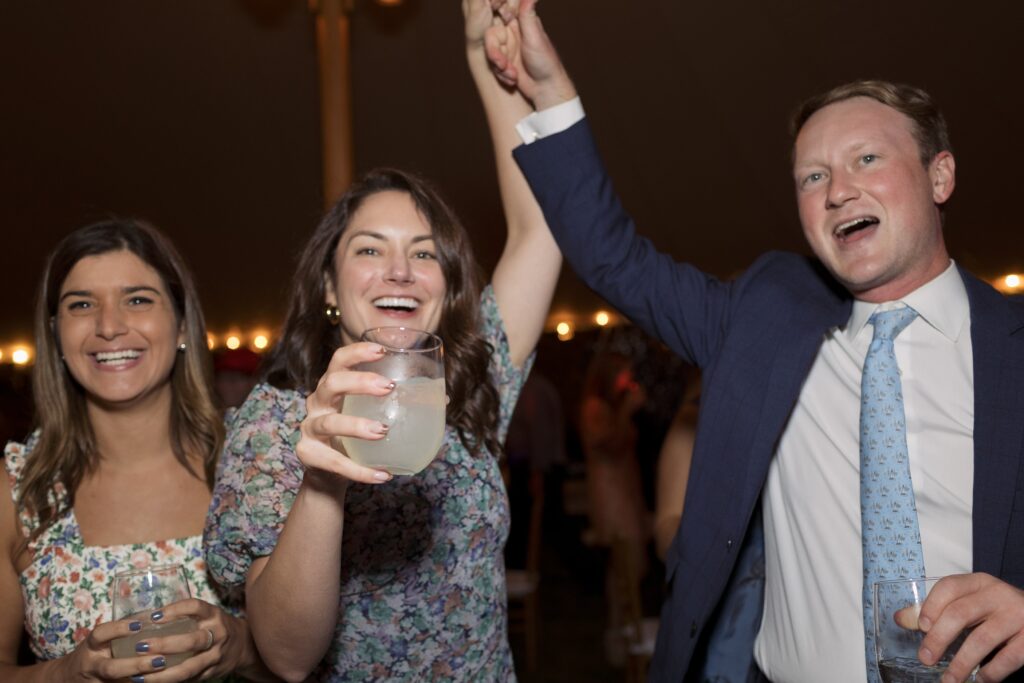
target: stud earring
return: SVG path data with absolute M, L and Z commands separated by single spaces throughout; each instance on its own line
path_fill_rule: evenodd
M 180 352 L 184 352 L 187 348 L 187 344 L 183 342 L 179 344 L 178 343 L 177 350 Z
M 330 325 L 336 326 L 340 323 L 341 317 L 340 310 L 335 305 L 327 305 L 324 312 L 327 319 Z

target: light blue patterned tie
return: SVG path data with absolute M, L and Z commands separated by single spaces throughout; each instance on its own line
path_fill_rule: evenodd
M 925 576 L 920 533 L 909 464 L 902 390 L 893 340 L 918 314 L 911 308 L 905 307 L 895 310 L 874 313 L 868 321 L 874 326 L 874 334 L 864 363 L 861 388 L 860 443 L 861 506 L 863 561 L 863 602 L 868 682 L 875 683 L 880 680 L 876 665 L 872 606 L 874 582 L 881 580 Z

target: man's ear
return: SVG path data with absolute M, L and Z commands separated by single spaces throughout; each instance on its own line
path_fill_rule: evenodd
M 936 155 L 929 166 L 929 176 L 931 180 L 934 202 L 938 205 L 944 204 L 952 194 L 955 186 L 955 160 L 951 152 L 945 150 Z

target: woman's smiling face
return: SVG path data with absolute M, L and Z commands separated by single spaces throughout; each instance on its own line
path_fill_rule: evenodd
M 133 405 L 163 391 L 170 391 L 170 377 L 176 359 L 177 347 L 183 338 L 173 302 L 159 273 L 127 249 L 82 258 L 76 263 L 62 283 L 54 323 L 64 361 L 70 373 L 83 388 L 88 402 L 110 408 Z
M 438 259 L 431 227 L 416 206 L 410 195 L 400 191 L 388 190 L 369 195 L 354 213 L 339 240 L 334 259 L 335 278 L 327 284 L 326 304 L 337 306 L 341 314 L 341 332 L 344 343 L 356 342 L 366 329 L 381 326 L 403 326 L 437 332 L 446 291 L 446 284 Z

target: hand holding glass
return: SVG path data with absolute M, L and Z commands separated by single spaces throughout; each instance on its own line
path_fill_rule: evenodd
M 879 581 L 874 586 L 874 599 L 873 608 L 876 652 L 880 677 L 884 683 L 938 683 L 965 638 L 966 633 L 957 638 L 933 667 L 922 663 L 918 657 L 918 652 L 925 634 L 916 628 L 921 607 L 931 589 L 939 578 L 919 578 L 914 579 Z M 973 673 L 968 681 L 976 680 Z
M 176 635 L 197 631 L 198 623 L 189 616 L 166 623 L 151 621 L 150 614 L 171 604 L 190 597 L 190 591 L 182 565 L 174 565 L 121 572 L 115 575 L 113 587 L 113 619 L 118 620 L 130 617 L 142 622 L 141 630 L 126 637 L 114 639 L 111 643 L 113 656 L 119 659 L 138 656 L 135 647 L 137 642 L 156 636 Z M 180 663 L 192 656 L 193 652 L 165 654 L 166 666 L 170 667 Z
M 360 339 L 380 344 L 386 353 L 378 360 L 358 364 L 352 369 L 377 373 L 395 381 L 395 388 L 388 394 L 380 397 L 361 394 L 346 394 L 342 408 L 342 414 L 378 420 L 389 427 L 387 434 L 381 440 L 369 440 L 345 436 L 341 438 L 346 453 L 352 460 L 363 465 L 385 470 L 395 475 L 414 475 L 427 466 L 438 453 L 444 436 L 446 399 L 443 348 L 440 338 L 427 332 L 401 327 L 380 327 L 365 331 Z

